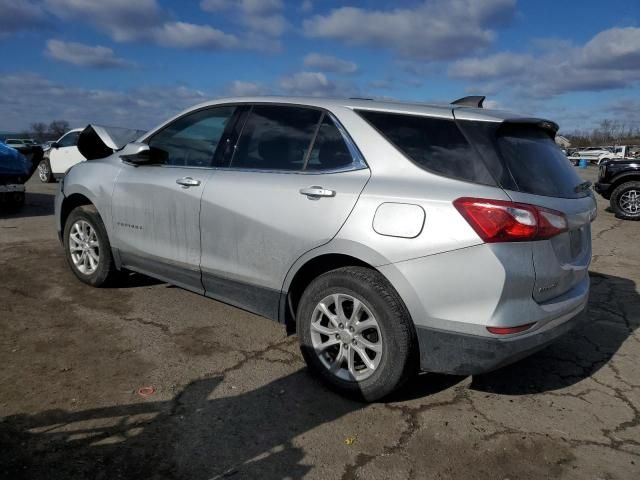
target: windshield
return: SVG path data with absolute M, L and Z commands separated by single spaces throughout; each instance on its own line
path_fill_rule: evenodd
M 504 160 L 520 191 L 538 195 L 568 198 L 579 198 L 589 195 L 589 189 L 578 187 L 584 185 L 584 181 L 578 176 L 574 168 L 549 135 L 543 130 L 534 126 L 515 126 L 505 125 L 499 132 L 497 141 L 500 153 Z

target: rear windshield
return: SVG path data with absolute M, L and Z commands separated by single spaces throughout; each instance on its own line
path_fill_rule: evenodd
M 440 175 L 466 181 L 491 185 L 496 184 L 482 160 L 477 154 L 461 132 L 454 120 L 430 117 L 374 111 L 359 110 L 358 113 L 411 161 L 424 169 Z
M 568 198 L 578 198 L 588 195 L 589 189 L 576 188 L 584 182 L 577 174 L 574 168 L 551 137 L 543 130 L 534 126 L 505 126 L 499 130 L 497 140 L 498 149 L 517 186 L 519 191 L 538 195 Z

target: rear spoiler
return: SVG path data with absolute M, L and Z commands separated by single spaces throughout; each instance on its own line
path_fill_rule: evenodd
M 89 124 L 81 133 L 78 140 L 78 149 L 83 156 L 88 160 L 104 158 L 121 149 L 127 144 L 141 137 L 145 132 L 144 130 L 130 129 L 119 127 L 112 127 Z

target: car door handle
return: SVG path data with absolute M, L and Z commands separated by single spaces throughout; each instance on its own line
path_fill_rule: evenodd
M 185 188 L 191 187 L 198 186 L 201 184 L 200 180 L 194 179 L 190 177 L 184 177 L 176 180 L 176 183 L 184 187 Z
M 337 194 L 334 190 L 326 189 L 320 186 L 311 186 L 306 188 L 300 189 L 300 193 L 309 197 L 310 198 L 329 197 L 333 197 Z

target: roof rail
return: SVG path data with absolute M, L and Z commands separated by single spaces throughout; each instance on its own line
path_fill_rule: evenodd
M 486 97 L 484 96 L 468 96 L 461 98 L 450 103 L 453 105 L 465 106 L 470 107 L 483 108 L 483 103 Z

